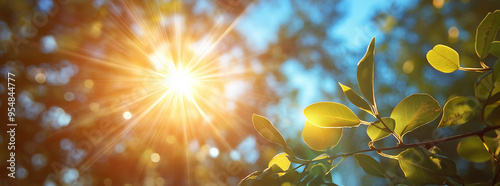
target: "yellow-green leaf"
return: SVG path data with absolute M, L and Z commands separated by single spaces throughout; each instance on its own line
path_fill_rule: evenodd
M 491 44 L 490 53 L 494 55 L 495 56 L 500 58 L 500 41 L 493 41 Z
M 375 100 L 373 83 L 374 75 L 374 54 L 375 40 L 375 36 L 371 41 L 363 58 L 359 61 L 357 71 L 357 75 L 358 85 L 363 95 L 368 101 L 370 103 L 375 106 Z
M 390 118 L 393 118 L 395 121 L 395 131 L 398 135 L 402 136 L 407 133 L 432 121 L 436 119 L 440 114 L 441 110 L 440 106 L 434 98 L 427 94 L 418 93 L 407 97 L 400 102 L 394 109 L 391 114 Z
M 459 69 L 459 54 L 453 49 L 449 47 L 444 45 L 438 44 L 431 50 L 427 53 L 426 57 L 431 66 L 435 68 L 435 69 L 445 73 L 450 73 L 455 71 Z
M 395 128 L 395 123 L 394 119 L 390 118 L 382 118 L 382 120 L 388 128 L 386 128 L 382 122 L 378 121 L 375 122 L 369 126 L 368 125 L 367 132 L 368 135 L 372 141 L 376 141 L 386 137 L 390 135 L 392 130 L 393 132 Z
M 481 59 L 485 58 L 490 51 L 491 44 L 495 38 L 498 31 L 500 27 L 500 10 L 496 10 L 496 11 L 488 13 L 486 16 L 479 25 L 476 31 L 476 41 L 475 45 L 476 53 Z
M 288 156 L 285 152 L 278 154 L 272 158 L 268 165 L 268 167 L 270 167 L 274 164 L 278 165 L 282 170 L 288 170 L 291 164 L 291 163 L 287 157 Z
M 491 154 L 487 151 L 483 144 L 482 140 L 477 136 L 470 136 L 472 137 L 463 138 L 459 143 L 457 147 L 457 153 L 462 157 L 469 161 L 479 163 L 485 162 L 491 159 L 492 158 Z M 486 137 L 485 135 L 484 139 L 488 148 L 493 149 L 495 149 L 496 145 L 496 141 L 494 138 Z
M 321 102 L 312 104 L 305 108 L 304 113 L 307 119 L 313 124 L 320 127 L 355 127 L 360 124 L 360 120 L 349 108 L 342 104 L 331 102 Z
M 465 123 L 471 119 L 475 114 L 479 107 L 476 101 L 470 98 L 461 96 L 457 96 L 449 100 L 448 101 L 443 108 L 443 116 L 439 124 L 438 128 L 443 127 L 460 125 Z
M 255 128 L 259 133 L 262 136 L 267 140 L 282 146 L 283 150 L 288 154 L 293 157 L 294 156 L 293 152 L 287 145 L 283 137 L 279 131 L 275 128 L 269 120 L 262 116 L 255 114 L 253 114 L 252 119 L 253 124 Z
M 356 161 L 361 168 L 368 174 L 379 177 L 386 178 L 385 171 L 378 161 L 377 161 L 370 156 L 369 155 L 361 154 L 354 154 L 353 156 Z
M 350 102 L 360 109 L 372 115 L 373 115 L 369 103 L 355 92 L 349 87 L 339 83 L 345 95 L 349 100 Z
M 306 120 L 304 129 L 302 133 L 302 137 L 307 146 L 314 150 L 320 151 L 324 151 L 329 149 L 337 145 L 340 140 L 342 136 L 343 129 L 341 128 L 323 128 L 316 126 L 312 124 L 308 121 L 307 122 Z

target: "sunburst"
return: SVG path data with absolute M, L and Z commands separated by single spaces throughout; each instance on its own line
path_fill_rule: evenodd
M 228 24 L 227 19 L 221 14 L 207 34 L 193 33 L 192 29 L 186 29 L 192 26 L 182 14 L 182 4 L 175 1 L 167 8 L 170 13 L 166 16 L 165 10 L 161 10 L 162 4 L 154 0 L 155 4 L 146 6 L 146 11 L 139 9 L 139 6 L 130 1 L 126 1 L 121 4 L 125 17 L 112 15 L 106 32 L 101 33 L 106 40 L 102 41 L 108 48 L 105 57 L 96 57 L 90 54 L 97 52 L 91 49 L 82 49 L 78 52 L 62 49 L 58 52 L 78 58 L 86 62 L 90 62 L 103 69 L 97 70 L 92 74 L 106 73 L 108 75 L 100 75 L 101 81 L 95 80 L 95 84 L 102 87 L 102 92 L 95 97 L 91 97 L 90 101 L 101 106 L 99 114 L 92 113 L 76 117 L 73 121 L 73 127 L 83 126 L 90 121 L 96 121 L 102 118 L 117 114 L 121 115 L 125 125 L 111 135 L 107 136 L 109 140 L 98 145 L 98 151 L 92 152 L 90 157 L 80 165 L 82 169 L 91 165 L 105 152 L 110 150 L 125 135 L 132 130 L 143 131 L 147 134 L 142 140 L 146 145 L 144 150 L 162 148 L 157 144 L 169 143 L 174 139 L 182 142 L 187 157 L 188 150 L 187 145 L 197 131 L 201 133 L 206 133 L 205 128 L 210 129 L 214 137 L 219 140 L 223 149 L 232 150 L 230 146 L 218 129 L 222 125 L 227 125 L 231 128 L 239 128 L 230 123 L 246 121 L 226 109 L 229 102 L 239 102 L 230 98 L 224 98 L 224 89 L 229 80 L 244 80 L 246 71 L 235 71 L 231 64 L 221 65 L 217 58 L 223 51 L 214 51 L 226 35 L 231 32 L 241 15 Z M 215 124 L 212 118 L 221 118 L 222 124 Z M 185 158 L 188 160 L 186 174 L 190 177 L 189 158 Z M 116 102 L 117 97 L 126 97 Z M 97 79 L 90 75 L 90 79 Z M 162 155 L 156 153 L 154 157 Z

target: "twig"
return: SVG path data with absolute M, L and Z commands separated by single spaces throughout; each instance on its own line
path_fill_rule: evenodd
M 453 136 L 445 138 L 438 139 L 436 140 L 432 140 L 421 142 L 409 144 L 402 144 L 397 146 L 384 148 L 375 148 L 362 150 L 353 152 L 345 153 L 327 158 L 325 159 L 331 159 L 331 160 L 344 156 L 350 156 L 355 154 L 360 153 L 375 151 L 382 151 L 400 149 L 406 149 L 408 148 L 421 146 L 432 145 L 438 144 L 450 141 L 467 137 L 477 135 L 483 135 L 487 132 L 497 129 L 500 129 L 500 126 L 492 126 L 494 127 L 490 127 L 484 128 L 485 129 L 479 131 L 466 133 Z

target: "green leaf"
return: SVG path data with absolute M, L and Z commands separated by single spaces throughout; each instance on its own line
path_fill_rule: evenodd
M 374 71 L 374 54 L 375 40 L 375 36 L 371 41 L 363 58 L 359 61 L 357 71 L 357 78 L 359 87 L 363 95 L 368 101 L 370 103 L 375 106 L 374 85 L 373 87 Z
M 337 145 L 340 140 L 342 136 L 343 128 L 322 128 L 312 124 L 311 122 L 307 121 L 305 123 L 305 127 L 302 133 L 302 137 L 307 146 L 314 150 L 319 151 L 324 151 L 329 149 L 332 148 Z
M 369 155 L 361 154 L 354 154 L 353 156 L 356 161 L 361 168 L 368 174 L 379 177 L 386 178 L 385 171 L 378 161 L 377 161 L 370 156 Z
M 342 159 L 335 164 L 334 165 L 332 161 L 332 165 L 333 164 L 327 172 L 326 174 L 330 173 L 331 171 L 339 165 L 341 164 L 339 163 L 341 163 L 349 156 L 343 156 Z
M 405 176 L 409 181 L 414 183 L 418 185 L 425 184 L 443 184 L 447 181 L 446 177 L 456 175 L 456 168 L 455 163 L 451 160 L 445 157 L 439 155 L 433 154 L 426 150 L 419 147 L 415 148 L 409 148 L 402 152 L 397 156 L 399 164 Z
M 492 88 L 493 88 L 493 73 L 488 73 L 485 75 L 480 76 L 474 85 L 475 91 L 475 95 L 477 99 L 481 101 L 485 101 L 488 97 Z
M 288 170 L 291 164 L 291 163 L 287 156 L 288 156 L 285 152 L 278 154 L 272 158 L 268 165 L 268 167 L 270 167 L 274 164 L 278 165 L 282 170 Z
M 394 119 L 396 124 L 395 128 L 395 132 L 402 137 L 405 134 L 432 121 L 437 118 L 440 114 L 441 110 L 440 106 L 434 98 L 427 94 L 417 93 L 419 94 L 414 94 L 402 100 L 394 109 L 391 114 L 390 118 Z
M 495 56 L 500 58 L 500 41 L 493 41 L 491 44 L 490 53 L 494 55 Z
M 351 89 L 351 88 L 340 83 L 339 83 L 345 95 L 349 100 L 350 102 L 360 109 L 372 115 L 374 115 L 371 110 L 371 108 L 368 102 Z
M 488 116 L 489 114 L 488 118 L 488 122 L 489 120 L 493 126 L 497 126 L 500 125 L 500 106 L 498 105 L 494 105 L 495 107 L 489 111 Z M 486 107 L 492 106 L 490 105 Z
M 443 109 L 443 116 L 439 124 L 438 128 L 443 127 L 460 125 L 465 123 L 471 119 L 475 114 L 479 107 L 478 103 L 474 100 L 470 98 L 461 96 L 458 96 L 448 100 Z
M 310 174 L 317 176 L 323 177 L 324 175 L 328 174 L 328 170 L 329 172 L 331 167 L 332 166 L 329 161 L 325 160 L 317 160 L 309 166 L 306 170 L 308 170 Z
M 496 82 L 500 82 L 500 60 L 497 60 L 495 63 L 493 70 L 493 81 Z
M 283 176 L 279 177 L 278 181 L 280 182 L 281 186 L 283 186 L 287 184 L 287 183 L 291 185 L 296 185 L 299 180 L 300 175 L 299 172 L 293 170 L 291 171 L 287 171 Z
M 459 54 L 453 49 L 449 47 L 444 45 L 438 44 L 431 50 L 427 53 L 426 57 L 431 66 L 435 68 L 435 69 L 445 73 L 450 73 L 455 71 L 459 69 Z
M 259 180 L 256 178 L 258 178 L 260 174 L 262 174 L 263 171 L 256 171 L 252 173 L 243 179 L 242 179 L 238 185 L 243 186 L 253 186 L 258 184 Z
M 457 153 L 462 157 L 469 161 L 479 163 L 485 162 L 491 159 L 492 157 L 491 155 L 486 149 L 482 143 L 481 139 L 477 136 L 470 136 L 472 137 L 463 138 L 459 143 L 457 147 Z M 495 149 L 496 144 L 496 140 L 493 138 L 488 137 L 484 136 L 483 139 L 485 140 L 486 144 L 491 150 Z
M 282 146 L 283 150 L 288 154 L 293 157 L 294 157 L 293 151 L 288 147 L 283 137 L 279 131 L 275 128 L 269 120 L 262 116 L 255 114 L 253 114 L 252 119 L 253 124 L 255 128 L 260 134 L 262 136 L 267 140 Z
M 342 104 L 331 102 L 321 102 L 312 104 L 305 108 L 304 113 L 307 119 L 313 124 L 320 127 L 355 127 L 360 124 L 360 120 L 349 108 Z
M 499 28 L 500 28 L 500 10 L 497 10 L 492 13 L 491 12 L 487 14 L 478 27 L 476 31 L 476 41 L 475 45 L 476 53 L 481 59 L 485 58 L 490 51 L 491 44 L 495 38 Z
M 391 118 L 389 118 L 385 117 L 387 118 L 382 118 L 382 120 L 385 124 L 385 125 L 390 128 L 387 129 L 382 122 L 378 121 L 375 122 L 369 126 L 368 125 L 367 132 L 368 135 L 372 141 L 376 141 L 380 139 L 382 139 L 390 135 L 392 130 L 393 132 L 395 128 L 395 120 Z

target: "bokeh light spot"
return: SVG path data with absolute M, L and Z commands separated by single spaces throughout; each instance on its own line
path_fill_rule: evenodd
M 84 86 L 89 89 L 91 89 L 94 85 L 94 84 L 93 80 L 89 79 L 86 79 L 84 82 Z
M 443 7 L 445 2 L 443 1 L 445 0 L 433 0 L 433 6 L 439 9 Z
M 414 69 L 414 65 L 413 61 L 409 61 L 411 60 L 404 62 L 403 66 L 402 68 L 405 73 L 408 74 L 412 73 Z
M 167 143 L 172 144 L 174 144 L 176 141 L 175 137 L 172 135 L 168 135 L 166 139 Z
M 158 153 L 154 153 L 150 155 L 152 156 L 150 158 L 152 159 L 150 160 L 156 163 L 160 161 L 160 155 Z
M 127 120 L 131 119 L 132 115 L 129 111 L 127 111 L 123 113 L 123 118 Z
M 66 92 L 64 95 L 64 99 L 67 101 L 73 101 L 75 97 L 75 95 L 71 92 Z
M 218 148 L 214 147 L 213 147 L 209 149 L 209 153 L 210 157 L 214 158 L 218 157 L 219 153 L 219 152 Z
M 35 79 L 36 82 L 40 84 L 41 84 L 45 83 L 46 79 L 46 78 L 45 74 L 41 73 L 37 73 L 39 74 L 36 74 Z
M 100 105 L 97 103 L 93 103 L 89 104 L 89 109 L 93 112 L 99 112 L 100 108 Z

